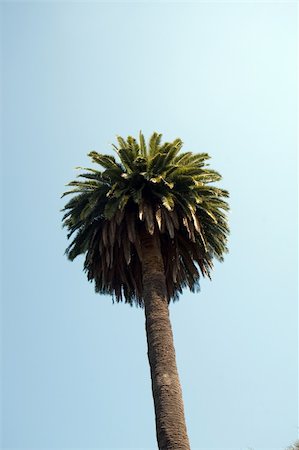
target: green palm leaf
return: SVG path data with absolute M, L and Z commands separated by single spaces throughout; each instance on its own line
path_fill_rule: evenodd
M 214 258 L 222 261 L 227 249 L 227 239 L 229 232 L 227 217 L 228 205 L 226 200 L 229 195 L 227 191 L 214 185 L 221 180 L 220 174 L 207 166 L 206 161 L 211 157 L 206 153 L 181 152 L 183 142 L 178 138 L 171 142 L 161 143 L 162 135 L 156 132 L 152 134 L 147 145 L 141 130 L 138 141 L 130 135 L 125 139 L 117 135 L 117 145 L 112 145 L 116 151 L 117 157 L 92 151 L 88 154 L 93 163 L 100 165 L 102 169 L 78 168 L 85 171 L 77 176 L 81 179 L 70 182 L 68 191 L 62 196 L 73 194 L 72 198 L 67 202 L 64 208 L 63 225 L 68 229 L 68 237 L 73 239 L 66 251 L 70 260 L 81 254 L 85 254 L 84 268 L 90 281 L 94 280 L 96 292 L 112 294 L 116 300 L 143 306 L 142 283 L 142 258 L 141 237 L 143 233 L 158 233 L 164 262 L 168 300 L 177 300 L 183 289 L 187 287 L 194 291 L 198 290 L 200 276 L 210 277 Z

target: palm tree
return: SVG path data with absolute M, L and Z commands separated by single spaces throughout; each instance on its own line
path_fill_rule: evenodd
M 86 171 L 78 176 L 83 179 L 68 183 L 73 188 L 62 195 L 74 194 L 65 207 L 63 221 L 69 232 L 68 237 L 75 236 L 65 252 L 71 261 L 81 254 L 86 254 L 84 265 L 88 280 L 94 281 L 96 292 L 112 295 L 114 300 L 136 305 L 145 309 L 146 330 L 156 422 L 156 430 L 159 449 L 168 450 L 181 450 L 190 449 L 186 428 L 181 388 L 178 375 L 168 306 L 171 300 L 177 300 L 186 286 L 193 292 L 198 291 L 200 275 L 210 277 L 213 258 L 223 261 L 223 255 L 227 250 L 226 244 L 228 232 L 226 213 L 228 206 L 224 199 L 229 192 L 209 184 L 222 179 L 218 173 L 208 168 L 205 162 L 209 157 L 208 153 L 194 154 L 188 152 L 180 153 L 182 142 L 180 138 L 161 144 L 161 134 L 153 133 L 147 145 L 143 135 L 140 131 L 139 141 L 130 136 L 126 140 L 117 136 L 118 146 L 113 145 L 118 158 L 93 151 L 88 154 L 93 162 L 102 166 L 103 170 L 80 168 Z

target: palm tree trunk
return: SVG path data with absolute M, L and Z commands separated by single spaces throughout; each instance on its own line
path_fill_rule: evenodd
M 148 357 L 150 366 L 156 422 L 156 430 L 159 450 L 190 450 L 185 421 L 182 394 L 176 363 L 173 339 L 168 307 L 163 259 L 161 253 L 159 236 L 156 231 L 153 236 L 143 232 L 142 239 L 142 256 L 143 290 L 144 295 Z

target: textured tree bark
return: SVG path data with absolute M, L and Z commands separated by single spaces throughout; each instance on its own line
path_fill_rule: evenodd
M 156 431 L 159 450 L 190 450 L 185 421 L 182 393 L 176 363 L 172 331 L 169 316 L 163 260 L 161 253 L 159 236 L 156 232 L 153 236 L 143 232 L 142 239 L 142 257 L 143 287 L 145 307 L 146 329 L 148 349 L 148 357 L 150 366 L 156 422 Z

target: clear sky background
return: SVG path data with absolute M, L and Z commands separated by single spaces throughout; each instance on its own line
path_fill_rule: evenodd
M 297 282 L 296 101 L 296 2 L 132 3 L 2 3 L 3 159 L 4 212 L 2 278 L 3 285 L 2 326 L 2 445 L 4 449 L 156 449 L 153 407 L 147 358 L 143 311 L 123 304 L 113 305 L 110 298 L 96 294 L 82 270 L 83 258 L 71 263 L 65 257 L 66 231 L 61 229 L 63 200 L 59 198 L 67 183 L 76 176 L 75 167 L 89 165 L 87 154 L 91 149 L 109 153 L 116 134 L 136 136 L 141 128 L 147 137 L 155 130 L 163 133 L 166 140 L 182 137 L 185 150 L 211 153 L 211 167 L 223 174 L 222 186 L 231 192 L 229 255 L 223 264 L 216 264 L 212 282 L 204 281 L 200 294 L 184 293 L 179 302 L 171 305 L 171 315 L 189 433 L 192 449 L 271 449 L 287 447 L 297 436 Z

